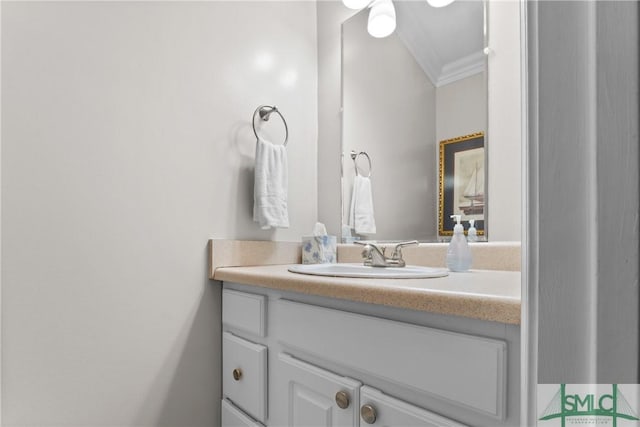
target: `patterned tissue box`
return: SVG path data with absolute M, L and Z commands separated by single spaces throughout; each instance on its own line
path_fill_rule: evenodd
M 325 236 L 302 236 L 302 264 L 308 264 L 331 263 L 336 263 L 336 256 L 337 240 L 336 236 L 323 235 Z

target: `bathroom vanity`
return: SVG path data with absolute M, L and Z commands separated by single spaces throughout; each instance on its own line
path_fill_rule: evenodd
M 306 276 L 289 272 L 286 265 L 216 268 L 214 278 L 222 282 L 223 361 L 222 426 L 354 426 L 363 425 L 398 426 L 498 426 L 519 424 L 520 294 L 520 276 L 518 272 L 486 271 L 452 274 L 448 277 L 431 279 L 354 279 Z

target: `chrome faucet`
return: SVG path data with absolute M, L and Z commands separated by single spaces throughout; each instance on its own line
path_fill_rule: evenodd
M 418 241 L 412 241 L 402 242 L 395 245 L 391 257 L 386 257 L 385 253 L 387 248 L 383 246 L 381 247 L 373 243 L 365 241 L 354 241 L 356 243 L 364 246 L 362 253 L 365 266 L 380 267 L 404 267 L 406 264 L 402 256 L 402 248 L 411 245 L 418 245 Z

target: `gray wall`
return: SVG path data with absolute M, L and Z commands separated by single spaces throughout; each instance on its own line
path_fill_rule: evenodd
M 459 80 L 437 88 L 436 93 L 436 142 L 481 131 L 486 133 L 487 125 L 487 100 L 486 75 L 482 73 Z
M 206 279 L 206 244 L 209 237 L 296 240 L 311 229 L 316 216 L 317 48 L 315 3 L 306 2 L 2 2 L 2 417 L 4 426 L 215 426 L 219 423 L 220 371 L 220 294 L 218 284 Z M 253 154 L 255 141 L 249 122 L 254 109 L 261 103 L 276 103 L 284 113 L 290 126 L 289 160 L 291 229 L 274 232 L 260 231 L 251 219 Z M 280 131 L 273 121 L 272 137 Z
M 539 371 L 530 371 L 532 383 L 638 383 L 638 194 L 638 115 L 638 2 L 537 2 L 529 4 L 529 144 L 528 245 L 529 261 L 527 297 L 530 305 L 529 348 Z
M 325 223 L 329 234 L 340 235 L 341 231 L 341 177 L 342 133 L 341 110 L 342 101 L 341 82 L 341 25 L 345 20 L 354 15 L 356 11 L 346 8 L 341 1 L 326 0 L 316 2 L 317 10 L 318 54 L 318 220 Z
M 379 39 L 370 36 L 367 31 L 368 9 L 347 20 L 343 26 L 343 65 L 342 70 L 343 110 L 343 151 L 347 156 L 343 164 L 344 177 L 343 182 L 344 223 L 347 224 L 355 173 L 354 163 L 348 155 L 352 150 L 368 152 L 373 165 L 371 180 L 377 233 L 371 238 L 383 240 L 402 239 L 437 240 L 437 171 L 432 164 L 438 153 L 436 139 L 436 89 L 401 39 L 395 34 Z M 358 164 L 360 173 L 369 173 L 366 158 L 359 157 Z

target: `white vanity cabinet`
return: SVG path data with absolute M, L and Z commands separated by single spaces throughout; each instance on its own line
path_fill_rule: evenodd
M 384 426 L 388 427 L 435 426 L 516 426 L 519 420 L 517 384 L 517 326 L 509 332 L 507 325 L 383 307 L 307 295 L 290 293 L 232 283 L 223 283 L 223 427 L 247 426 L 288 427 L 333 426 Z M 511 383 L 511 393 L 506 392 Z

